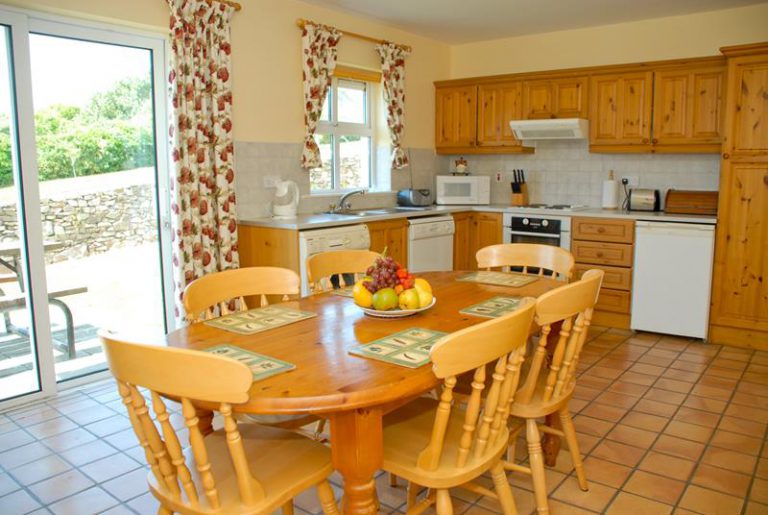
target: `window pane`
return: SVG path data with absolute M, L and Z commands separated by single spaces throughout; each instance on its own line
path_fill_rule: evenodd
M 321 113 L 320 121 L 330 121 L 331 116 L 330 115 L 330 108 L 332 100 L 332 89 L 329 88 L 329 90 L 324 101 Z
M 338 85 L 338 122 L 366 124 L 366 83 L 362 82 L 339 80 Z
M 322 166 L 310 170 L 310 185 L 311 191 L 321 191 L 334 189 L 333 180 L 333 136 L 326 134 L 315 134 L 314 138 L 320 150 Z
M 340 161 L 340 189 L 363 188 L 368 188 L 370 185 L 370 153 L 371 141 L 369 137 L 359 136 L 340 136 L 340 143 L 339 157 Z

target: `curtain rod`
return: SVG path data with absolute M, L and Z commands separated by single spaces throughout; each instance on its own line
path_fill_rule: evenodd
M 232 7 L 237 11 L 241 11 L 242 7 L 243 6 L 239 3 L 231 0 L 213 0 L 216 1 Z
M 341 33 L 347 36 L 371 42 L 376 43 L 387 43 L 390 41 L 375 38 L 361 34 L 353 32 L 337 29 Z M 296 22 L 297 26 L 303 29 L 306 24 L 311 24 L 316 25 L 317 23 L 310 20 L 299 18 Z M 412 52 L 412 48 L 408 45 L 398 44 L 396 45 L 408 52 Z

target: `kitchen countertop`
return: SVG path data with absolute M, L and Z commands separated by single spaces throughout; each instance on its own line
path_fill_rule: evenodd
M 418 210 L 362 216 L 342 214 L 300 214 L 294 219 L 277 219 L 269 217 L 246 219 L 239 220 L 240 225 L 259 227 L 299 230 L 306 230 L 333 227 L 402 218 L 412 218 L 470 211 L 485 212 L 500 212 L 531 216 L 572 216 L 629 219 L 649 221 L 695 223 L 715 225 L 717 221 L 716 216 L 704 215 L 667 214 L 663 212 L 652 212 L 611 210 L 595 208 L 568 210 L 524 208 L 498 204 L 490 205 L 452 206 L 431 206 L 425 210 Z

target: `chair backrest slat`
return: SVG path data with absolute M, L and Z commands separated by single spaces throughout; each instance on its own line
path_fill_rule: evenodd
M 548 245 L 536 244 L 512 243 L 514 244 L 498 244 L 485 247 L 477 251 L 476 256 L 478 268 L 489 270 L 493 268 L 507 269 L 512 266 L 522 268 L 522 273 L 527 274 L 531 273 L 529 268 L 538 268 L 536 275 L 543 276 L 545 271 L 552 273 L 555 278 L 568 282 L 572 278 L 576 261 L 570 252 L 562 248 Z
M 247 309 L 245 297 L 258 297 L 261 306 L 269 305 L 267 295 L 280 295 L 283 300 L 288 300 L 290 295 L 298 295 L 300 291 L 300 278 L 293 270 L 277 267 L 247 267 L 217 272 L 203 276 L 190 283 L 184 291 L 182 298 L 187 320 L 191 323 Z M 234 311 L 229 305 L 235 306 Z
M 440 464 L 445 444 L 446 434 L 453 407 L 453 391 L 458 375 L 474 369 L 472 389 L 463 419 L 462 430 L 456 443 L 457 453 L 453 458 L 456 466 L 463 467 L 474 461 L 485 459 L 493 444 L 497 444 L 500 435 L 506 435 L 506 424 L 512 399 L 513 385 L 517 384 L 522 356 L 534 313 L 535 301 L 526 297 L 515 312 L 451 334 L 441 339 L 431 350 L 434 374 L 444 381 L 429 443 L 418 455 L 417 465 L 426 470 L 435 470 Z M 490 386 L 486 395 L 482 395 L 487 383 L 485 366 L 493 363 Z
M 526 404 L 533 402 L 553 402 L 565 395 L 569 394 L 575 382 L 576 367 L 581 350 L 586 339 L 589 326 L 604 274 L 603 270 L 589 270 L 579 280 L 546 293 L 538 298 L 536 309 L 536 322 L 542 329 L 523 384 L 515 396 L 515 403 Z M 546 359 L 548 345 L 553 328 L 559 323 L 556 341 L 549 360 Z
M 312 293 L 318 293 L 332 290 L 331 276 L 338 275 L 339 287 L 351 286 L 344 278 L 344 274 L 353 275 L 356 281 L 363 277 L 368 267 L 372 266 L 380 254 L 369 250 L 351 250 L 330 251 L 315 254 L 307 258 L 306 264 L 310 288 Z
M 264 498 L 264 490 L 250 472 L 237 425 L 232 415 L 231 404 L 246 402 L 252 381 L 252 373 L 246 365 L 231 359 L 207 353 L 133 343 L 102 334 L 101 338 L 110 369 L 117 380 L 119 392 L 127 409 L 133 428 L 160 489 L 181 504 L 190 508 L 215 511 L 221 509 L 222 504 L 209 458 L 204 436 L 200 430 L 196 402 L 216 403 L 224 416 L 227 443 L 237 480 L 241 504 L 249 506 Z M 180 400 L 182 416 L 188 432 L 196 476 L 191 473 L 192 465 L 187 462 L 177 433 L 170 421 L 170 416 L 162 395 L 167 395 Z M 147 389 L 152 408 L 150 412 L 147 400 L 139 387 Z

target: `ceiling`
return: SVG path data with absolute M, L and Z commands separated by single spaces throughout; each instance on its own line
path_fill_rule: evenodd
M 355 14 L 389 24 L 412 33 L 453 44 L 457 44 L 478 41 L 641 20 L 724 9 L 761 3 L 766 0 L 486 0 L 303 0 L 309 3 Z

